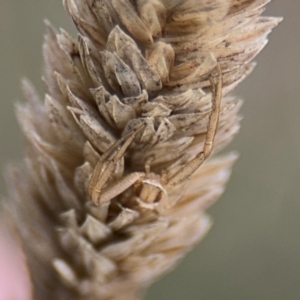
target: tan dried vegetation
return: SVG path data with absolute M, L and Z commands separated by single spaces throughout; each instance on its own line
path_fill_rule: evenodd
M 48 22 L 43 51 L 45 63 L 44 81 L 46 91 L 45 100 L 41 101 L 33 87 L 27 80 L 22 83 L 27 102 L 17 105 L 17 116 L 26 140 L 25 165 L 9 168 L 10 201 L 8 209 L 20 233 L 30 269 L 36 299 L 140 299 L 146 287 L 158 277 L 171 269 L 208 231 L 212 222 L 205 211 L 222 193 L 236 155 L 232 154 L 206 159 L 213 149 L 213 154 L 224 148 L 239 130 L 241 100 L 228 94 L 254 69 L 253 59 L 267 43 L 267 35 L 280 19 L 260 16 L 269 0 L 63 0 L 64 6 L 79 31 L 77 40 L 63 30 L 57 31 Z

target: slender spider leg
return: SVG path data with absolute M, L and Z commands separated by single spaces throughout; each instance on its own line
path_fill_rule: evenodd
M 113 172 L 117 163 L 122 157 L 129 146 L 137 134 L 145 126 L 141 126 L 132 132 L 123 137 L 108 149 L 101 157 L 97 163 L 91 177 L 90 182 L 88 188 L 88 193 L 90 197 L 95 205 L 99 205 L 99 201 L 103 187 Z M 104 161 L 108 161 L 107 165 Z
M 115 197 L 119 195 L 130 187 L 134 185 L 137 181 L 142 179 L 145 177 L 145 173 L 141 172 L 135 172 L 127 175 L 117 182 L 108 187 L 102 191 L 101 192 L 95 191 L 96 202 L 93 201 L 96 206 L 97 206 L 104 203 L 109 201 Z
M 210 154 L 213 148 L 214 138 L 217 130 L 220 111 L 220 107 L 222 96 L 222 73 L 221 68 L 219 62 L 216 67 L 217 68 L 218 76 L 211 76 L 210 80 L 212 88 L 212 108 L 208 123 L 206 136 L 203 148 L 201 152 L 192 160 L 185 166 L 183 167 L 168 180 L 167 186 L 170 187 L 175 186 L 185 180 L 195 172 Z

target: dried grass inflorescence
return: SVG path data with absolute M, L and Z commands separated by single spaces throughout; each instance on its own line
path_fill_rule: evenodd
M 45 72 L 43 77 L 46 89 L 45 102 L 41 101 L 29 81 L 22 82 L 27 103 L 17 105 L 17 116 L 26 139 L 26 155 L 24 167 L 10 167 L 11 212 L 24 243 L 35 291 L 35 299 L 139 299 L 145 288 L 159 276 L 169 270 L 205 235 L 211 224 L 205 211 L 222 193 L 236 155 L 232 154 L 209 159 L 198 168 L 209 154 L 211 144 L 215 131 L 210 132 L 209 120 L 220 117 L 213 149 L 214 154 L 224 148 L 238 131 L 241 100 L 228 95 L 254 68 L 252 60 L 267 43 L 267 35 L 280 19 L 260 16 L 269 0 L 100 0 L 63 0 L 64 6 L 74 21 L 79 33 L 76 40 L 63 30 L 57 32 L 48 21 L 44 47 Z M 221 90 L 223 95 L 219 110 L 215 102 Z M 212 106 L 217 115 L 213 116 Z

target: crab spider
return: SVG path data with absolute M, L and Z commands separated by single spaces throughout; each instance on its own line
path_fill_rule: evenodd
M 143 126 L 133 131 L 122 138 L 103 154 L 97 163 L 90 180 L 88 188 L 88 193 L 93 203 L 97 206 L 111 200 L 115 197 L 122 193 L 132 186 L 134 187 L 134 193 L 139 204 L 146 208 L 153 208 L 157 206 L 160 201 L 168 196 L 168 192 L 188 179 L 200 166 L 210 154 L 213 148 L 214 138 L 217 130 L 220 111 L 220 106 L 222 95 L 222 72 L 219 64 L 216 65 L 218 76 L 211 76 L 210 80 L 212 89 L 212 109 L 209 118 L 205 140 L 203 148 L 201 152 L 197 154 L 195 158 L 169 178 L 165 172 L 161 175 L 150 172 L 151 157 L 145 162 L 145 172 L 134 172 L 127 175 L 120 180 L 107 187 L 104 187 L 107 181 L 113 173 L 117 163 L 121 159 L 138 132 L 145 127 Z

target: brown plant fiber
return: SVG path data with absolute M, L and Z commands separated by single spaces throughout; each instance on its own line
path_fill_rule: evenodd
M 230 175 L 232 166 L 237 157 L 235 153 L 219 156 L 214 155 L 229 144 L 239 129 L 241 101 L 229 93 L 250 74 L 255 65 L 252 61 L 267 43 L 267 36 L 280 19 L 261 15 L 268 0 L 64 0 L 63 5 L 78 29 L 78 38 L 72 38 L 65 30 L 56 31 L 48 21 L 43 50 L 45 64 L 43 78 L 45 89 L 44 102 L 40 99 L 32 85 L 27 80 L 22 83 L 27 101 L 16 106 L 18 119 L 26 140 L 24 165 L 9 168 L 10 212 L 19 231 L 27 257 L 35 292 L 34 299 L 53 300 L 77 299 L 126 300 L 140 299 L 145 289 L 158 277 L 171 269 L 207 232 L 212 223 L 205 210 L 219 198 Z M 210 126 L 218 116 L 219 120 L 216 136 Z M 219 111 L 215 101 L 223 92 Z M 204 141 L 215 139 L 213 144 L 204 148 Z M 206 160 L 212 148 L 212 155 Z

